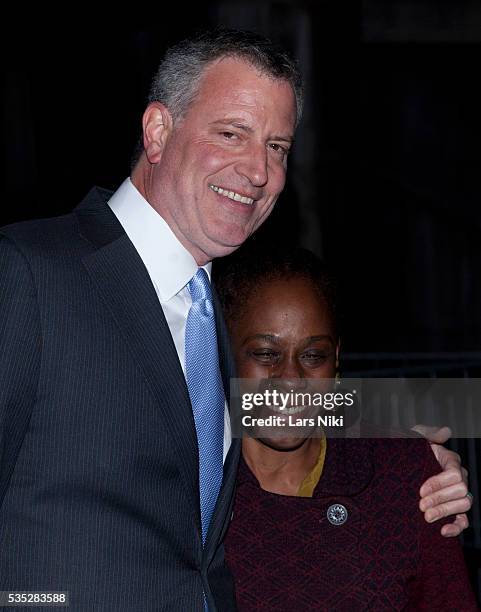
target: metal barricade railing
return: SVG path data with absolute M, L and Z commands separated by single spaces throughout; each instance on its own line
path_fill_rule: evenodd
M 385 377 L 439 377 L 449 375 L 455 377 L 481 377 L 481 352 L 442 352 L 390 353 L 386 352 L 358 353 L 342 353 L 343 374 L 351 378 L 362 377 L 380 378 Z

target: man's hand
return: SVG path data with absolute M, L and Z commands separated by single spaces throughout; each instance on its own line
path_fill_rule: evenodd
M 460 456 L 453 451 L 444 448 L 441 444 L 451 438 L 451 430 L 447 427 L 437 428 L 418 425 L 413 428 L 430 441 L 433 452 L 443 471 L 439 474 L 431 477 L 421 486 L 420 491 L 421 500 L 419 506 L 427 522 L 433 522 L 441 518 L 452 515 L 456 515 L 454 522 L 444 525 L 441 530 L 442 536 L 453 537 L 458 535 L 469 526 L 469 522 L 465 513 L 472 507 L 472 497 L 467 495 L 468 472 L 461 464 Z

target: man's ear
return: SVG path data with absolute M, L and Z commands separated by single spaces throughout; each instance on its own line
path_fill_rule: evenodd
M 160 161 L 167 140 L 172 130 L 173 124 L 172 117 L 168 109 L 161 102 L 152 102 L 147 107 L 144 113 L 142 121 L 143 129 L 143 141 L 145 153 L 149 162 L 154 165 Z

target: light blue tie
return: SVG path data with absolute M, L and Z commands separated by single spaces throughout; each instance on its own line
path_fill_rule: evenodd
M 199 477 L 200 503 L 203 544 L 205 542 L 221 484 L 223 473 L 223 439 L 225 398 L 219 365 L 215 319 L 210 283 L 206 271 L 201 267 L 187 285 L 192 298 L 192 305 L 187 316 L 185 342 L 186 378 L 192 406 L 197 435 L 199 458 Z

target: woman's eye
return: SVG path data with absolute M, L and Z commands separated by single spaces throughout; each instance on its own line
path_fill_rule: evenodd
M 326 353 L 314 352 L 310 351 L 303 354 L 302 357 L 305 361 L 312 363 L 322 363 L 326 361 L 328 359 L 329 355 Z
M 264 362 L 269 362 L 276 361 L 279 357 L 279 353 L 274 351 L 268 350 L 257 350 L 250 353 L 256 360 Z

